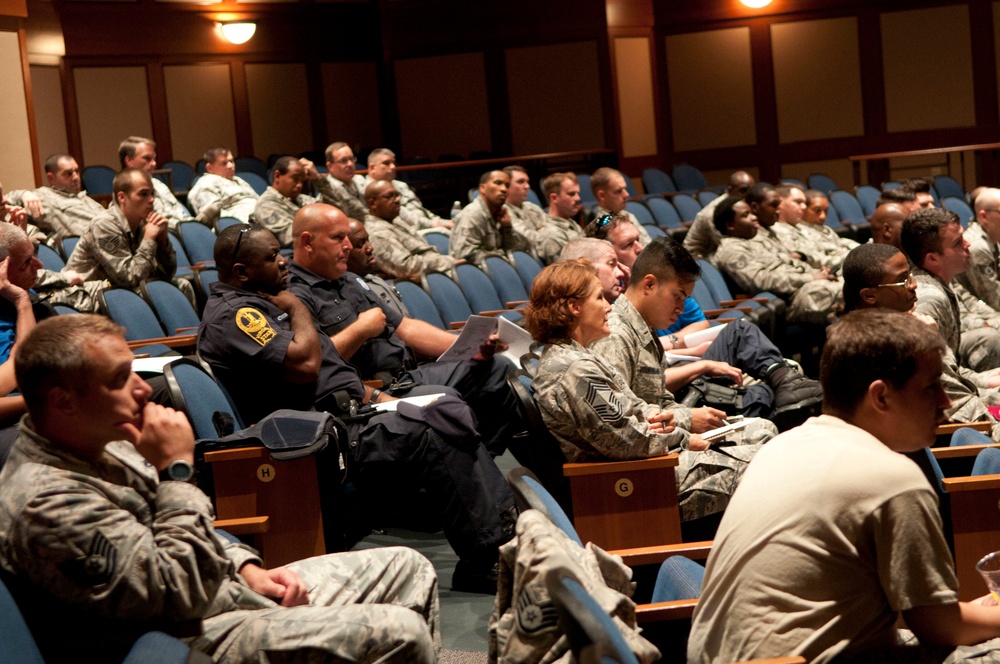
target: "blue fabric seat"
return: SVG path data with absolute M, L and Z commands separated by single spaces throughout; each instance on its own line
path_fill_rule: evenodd
M 395 282 L 394 286 L 400 294 L 411 317 L 421 320 L 441 329 L 448 329 L 433 301 L 427 291 L 412 282 L 401 280 Z

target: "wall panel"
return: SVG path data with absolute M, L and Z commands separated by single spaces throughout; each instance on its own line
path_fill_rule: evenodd
M 956 5 L 935 8 L 882 13 L 880 17 L 885 85 L 887 127 L 890 132 L 975 126 L 972 62 L 968 6 Z
M 208 64 L 164 66 L 164 74 L 173 158 L 194 165 L 209 147 L 224 146 L 236 151 L 237 138 L 236 134 L 232 90 L 229 64 Z
M 152 136 L 152 129 L 146 73 L 145 67 L 78 67 L 73 70 L 82 147 L 82 155 L 75 155 L 81 162 L 81 166 L 105 165 L 117 170 L 119 164 L 117 150 L 121 140 L 131 135 Z
M 473 150 L 492 150 L 484 60 L 482 52 L 400 60 L 394 62 L 403 160 L 419 155 L 433 158 L 444 153 L 453 153 L 466 156 Z
M 377 75 L 375 62 L 353 62 L 349 63 L 322 63 L 321 69 L 328 135 L 331 142 L 342 140 L 358 148 L 382 146 L 383 140 Z M 359 159 L 364 160 L 367 155 L 357 154 Z M 364 168 L 366 164 L 359 163 L 359 168 Z
M 11 31 L 0 31 L 0 89 L 5 90 L 4 103 L 0 105 L 0 125 L 3 129 L 0 133 L 0 181 L 6 189 L 23 188 L 35 188 L 35 179 L 33 169 L 32 150 L 29 135 L 29 125 L 20 47 L 18 33 Z
M 513 150 L 514 154 L 530 154 L 581 150 L 604 147 L 603 119 L 597 46 L 596 42 L 575 42 L 563 44 L 507 49 L 505 55 Z M 539 63 L 563 63 L 570 66 L 560 66 L 558 75 L 539 76 Z
M 300 63 L 285 63 L 281 64 L 246 64 L 246 77 L 254 156 L 266 161 L 270 154 L 296 154 L 312 149 L 312 128 L 309 110 L 308 86 L 305 65 Z
M 613 39 L 618 103 L 618 112 L 620 120 L 621 155 L 626 158 L 657 154 L 656 122 L 653 89 L 650 40 L 644 37 L 622 37 Z
M 675 151 L 681 151 L 751 145 L 756 142 L 756 134 L 749 29 L 745 27 L 733 28 L 667 36 L 666 44 L 673 143 Z
M 832 160 L 825 160 L 805 162 L 785 163 L 781 165 L 781 178 L 789 177 L 798 179 L 806 183 L 809 175 L 813 173 L 824 173 L 832 178 L 837 184 L 839 188 L 853 192 L 853 173 L 851 162 L 846 159 L 836 159 Z
M 59 152 L 66 152 L 68 148 L 66 122 L 61 84 L 60 71 L 58 67 L 39 65 L 32 65 L 30 68 L 36 125 L 38 137 L 38 147 L 41 165 L 49 155 Z M 40 164 L 39 175 L 41 178 L 43 169 Z
M 844 18 L 771 24 L 771 33 L 779 137 L 780 143 L 860 135 L 864 133 L 857 21 L 854 17 Z

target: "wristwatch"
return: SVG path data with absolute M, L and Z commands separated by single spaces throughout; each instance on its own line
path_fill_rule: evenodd
M 159 472 L 159 479 L 161 482 L 170 481 L 176 481 L 192 483 L 195 475 L 195 470 L 193 465 L 183 460 L 175 460 L 164 469 Z

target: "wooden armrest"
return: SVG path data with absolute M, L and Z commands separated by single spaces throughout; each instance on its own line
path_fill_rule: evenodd
M 382 388 L 383 384 L 383 381 L 375 379 L 373 380 L 364 380 L 363 383 L 366 387 Z
M 525 305 L 530 301 L 526 300 L 522 300 L 520 301 L 514 301 L 506 302 L 504 306 L 508 309 L 514 309 Z
M 697 598 L 637 605 L 635 609 L 636 619 L 638 623 L 645 623 L 659 621 L 685 619 L 691 617 L 697 604 Z
M 669 467 L 675 467 L 679 465 L 679 456 L 676 452 L 668 455 L 638 460 L 602 462 L 567 463 L 563 465 L 563 474 L 567 477 L 611 473 L 631 472 Z
M 706 317 L 717 317 L 723 313 L 736 310 L 736 311 L 740 311 L 746 314 L 750 313 L 752 309 L 749 307 L 729 307 L 731 308 L 715 309 L 707 309 L 702 311 Z
M 495 310 L 479 312 L 477 315 L 489 317 L 496 317 L 504 313 L 509 312 L 509 309 L 504 309 L 502 310 Z
M 983 450 L 989 448 L 1000 448 L 1000 444 L 995 444 L 969 445 L 962 445 L 946 447 L 935 447 L 929 448 L 936 459 L 945 459 L 967 457 L 975 457 Z
M 270 524 L 268 515 L 251 517 L 228 519 L 220 519 L 213 522 L 213 526 L 217 529 L 222 529 L 234 535 L 260 534 L 268 532 Z
M 686 228 L 690 228 L 693 224 L 693 222 L 686 221 L 682 221 L 682 226 L 684 226 Z
M 194 347 L 197 343 L 197 335 L 188 335 L 165 337 L 156 338 L 132 341 L 127 342 L 130 349 L 134 349 L 149 345 L 158 344 L 164 345 L 171 348 L 188 347 Z
M 455 330 L 462 329 L 465 325 L 467 321 L 458 321 L 449 323 L 450 329 Z
M 179 335 L 186 332 L 189 332 L 200 329 L 196 326 L 192 327 L 183 327 L 175 329 L 175 334 Z
M 982 475 L 954 478 L 944 478 L 943 482 L 945 489 L 948 493 L 953 493 L 970 491 L 1000 489 L 1000 475 Z
M 951 422 L 939 425 L 936 430 L 936 436 L 948 435 L 952 434 L 957 430 L 964 427 L 973 429 L 981 432 L 988 433 L 992 430 L 993 422 L 986 420 L 978 421 L 965 423 Z
M 659 564 L 671 556 L 680 555 L 695 560 L 706 560 L 711 550 L 713 541 L 694 542 L 662 545 L 613 550 L 608 553 L 620 556 L 625 564 L 630 567 L 645 565 Z
M 727 300 L 723 300 L 719 302 L 720 305 L 728 308 L 737 306 L 741 303 L 748 302 L 755 302 L 761 304 L 765 304 L 768 302 L 768 298 L 738 298 L 740 299 Z
M 246 447 L 216 450 L 205 452 L 204 457 L 205 462 L 210 463 L 232 461 L 244 459 L 262 458 L 267 448 L 258 445 L 254 447 Z

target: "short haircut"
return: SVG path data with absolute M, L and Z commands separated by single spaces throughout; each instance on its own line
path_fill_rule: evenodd
M 59 169 L 58 161 L 65 159 L 74 159 L 71 155 L 64 153 L 55 153 L 46 158 L 44 165 L 44 172 L 49 173 L 56 173 Z
M 139 174 L 148 185 L 152 186 L 151 177 L 147 172 L 141 169 L 133 168 L 125 168 L 118 173 L 113 180 L 112 185 L 112 193 L 114 197 L 119 193 L 130 194 L 133 190 L 134 175 Z
M 274 163 L 273 168 L 273 173 L 283 175 L 287 174 L 290 168 L 292 163 L 298 163 L 298 158 L 288 155 L 279 157 Z
M 8 258 L 15 247 L 25 242 L 31 242 L 25 231 L 13 224 L 9 223 L 0 223 L 0 261 Z
M 861 307 L 861 300 L 860 291 L 865 288 L 871 288 L 880 284 L 884 274 L 884 266 L 885 262 L 900 252 L 895 246 L 884 244 L 871 243 L 860 245 L 851 250 L 846 257 L 841 270 L 844 282 L 843 290 L 844 300 L 844 312 L 850 312 Z
M 331 143 L 326 149 L 325 152 L 325 158 L 327 162 L 333 162 L 334 160 L 333 156 L 335 152 L 345 147 L 349 147 L 348 143 L 341 141 Z
M 779 194 L 780 198 L 784 199 L 790 196 L 791 192 L 796 189 L 803 190 L 803 187 L 797 184 L 791 183 L 781 183 L 774 188 Z
M 214 164 L 220 156 L 224 156 L 231 153 L 231 149 L 224 147 L 213 147 L 206 150 L 202 157 L 202 158 L 206 164 Z
M 70 316 L 57 316 L 39 322 L 15 352 L 15 373 L 18 387 L 25 400 L 29 413 L 37 420 L 44 416 L 48 394 L 54 387 L 61 387 L 77 394 L 88 388 L 95 364 L 87 351 L 90 344 L 108 336 L 124 336 L 124 328 L 103 316 L 87 314 Z
M 923 178 L 912 178 L 903 182 L 901 188 L 910 190 L 916 194 L 919 193 L 930 193 L 931 185 L 929 181 Z
M 574 173 L 568 172 L 558 172 L 549 175 L 542 180 L 541 184 L 542 190 L 547 200 L 550 195 L 560 193 L 562 184 L 564 180 L 569 179 L 574 183 L 578 183 L 578 178 Z
M 126 158 L 132 159 L 136 156 L 137 149 L 140 145 L 149 144 L 155 148 L 155 142 L 147 138 L 136 136 L 130 136 L 122 141 L 119 147 L 118 152 L 121 167 L 126 168 Z
M 807 204 L 815 199 L 819 198 L 823 198 L 824 200 L 828 200 L 827 195 L 823 192 L 819 190 L 815 189 L 807 189 L 805 193 Z
M 252 244 L 253 236 L 266 228 L 255 223 L 249 224 L 235 224 L 226 228 L 219 234 L 214 246 L 213 255 L 220 279 L 225 281 L 231 278 L 234 264 L 234 252 L 237 248 L 237 242 L 240 241 L 239 252 L 242 254 L 248 244 Z M 240 236 L 245 233 L 247 235 L 240 240 Z
M 606 240 L 612 230 L 625 223 L 631 224 L 631 220 L 626 210 L 622 211 L 612 215 L 609 221 L 605 224 L 599 226 L 599 221 L 605 216 L 601 215 L 588 223 L 584 229 L 584 235 L 587 237 L 596 238 L 600 240 Z
M 665 237 L 659 237 L 653 239 L 636 258 L 631 270 L 629 286 L 640 284 L 645 275 L 654 275 L 659 283 L 664 283 L 675 280 L 683 284 L 694 283 L 701 275 L 701 269 L 694 257 L 681 245 L 672 239 Z
M 899 187 L 891 189 L 883 189 L 881 195 L 876 202 L 876 207 L 886 203 L 913 203 L 916 199 L 916 192 L 911 189 L 903 187 Z
M 498 172 L 506 174 L 506 171 L 501 169 L 492 169 L 482 174 L 479 180 L 479 185 L 483 185 L 489 182 L 491 175 Z
M 926 208 L 913 211 L 903 223 L 900 236 L 900 244 L 911 262 L 919 267 L 923 266 L 925 256 L 929 253 L 942 253 L 942 242 L 939 231 L 951 224 L 960 224 L 959 216 L 952 211 L 940 208 Z
M 512 180 L 514 172 L 521 172 L 526 174 L 527 176 L 528 172 L 524 167 L 515 164 L 507 166 L 502 169 L 504 173 L 506 173 Z
M 590 237 L 573 239 L 565 245 L 559 256 L 559 260 L 565 260 L 584 259 L 593 264 L 597 263 L 607 251 L 611 251 L 614 255 L 614 247 L 609 241 Z
M 758 182 L 749 188 L 744 198 L 749 205 L 762 203 L 767 199 L 769 192 L 775 189 L 774 185 L 764 182 Z
M 847 314 L 828 329 L 828 337 L 820 362 L 820 381 L 823 392 L 823 412 L 843 417 L 852 415 L 865 396 L 870 385 L 877 380 L 883 380 L 897 390 L 903 387 L 918 370 L 918 358 L 928 352 L 944 352 L 944 342 L 938 332 L 911 315 L 880 309 L 864 309 Z
M 544 268 L 534 281 L 531 290 L 529 304 L 525 312 L 525 325 L 535 340 L 543 344 L 559 339 L 568 339 L 575 318 L 569 309 L 569 299 L 584 299 L 592 292 L 594 282 L 598 280 L 596 268 L 585 260 L 558 261 Z
M 615 176 L 622 175 L 620 171 L 609 167 L 600 167 L 591 176 L 590 184 L 592 193 L 595 195 L 599 191 L 605 190 L 609 187 L 611 178 Z
M 384 156 L 395 157 L 395 153 L 391 150 L 387 148 L 376 148 L 370 152 L 367 158 L 367 163 L 369 168 Z M 328 161 L 332 161 L 332 158 L 328 158 Z
M 727 227 L 735 218 L 734 205 L 744 199 L 737 196 L 728 196 L 718 203 L 715 208 L 713 214 L 713 223 L 721 235 L 728 235 Z

